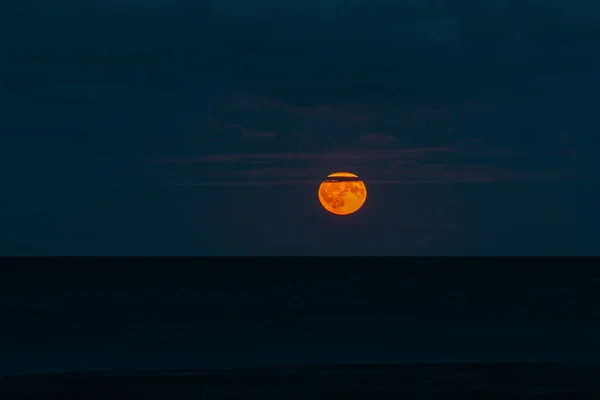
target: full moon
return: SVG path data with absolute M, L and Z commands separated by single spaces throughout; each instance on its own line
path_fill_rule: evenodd
M 330 212 L 337 215 L 348 215 L 354 213 L 360 209 L 366 201 L 367 193 L 366 187 L 363 181 L 358 178 L 358 176 L 347 172 L 337 172 L 329 175 L 321 184 L 318 191 L 318 195 L 320 202 L 325 209 Z

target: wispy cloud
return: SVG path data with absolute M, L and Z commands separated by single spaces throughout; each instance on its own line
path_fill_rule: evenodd
M 256 95 L 247 93 L 243 94 L 237 94 L 228 99 L 227 105 L 233 109 L 238 108 L 250 110 L 257 109 L 270 109 L 284 111 L 301 116 L 324 117 L 335 119 L 351 121 L 361 121 L 373 119 L 374 117 L 367 114 L 364 108 L 362 110 L 346 105 L 325 104 L 301 106 L 290 105 L 280 98 Z
M 158 161 L 161 163 L 194 164 L 201 163 L 224 163 L 237 162 L 241 160 L 247 161 L 255 159 L 290 160 L 309 160 L 313 161 L 360 160 L 391 159 L 408 158 L 424 158 L 428 153 L 451 152 L 453 148 L 447 147 L 426 147 L 424 148 L 414 148 L 398 149 L 382 151 L 374 151 L 346 152 L 340 151 L 325 153 L 275 153 L 253 154 L 219 154 L 177 159 L 165 159 Z
M 179 180 L 178 185 L 233 185 L 316 184 L 331 172 L 345 170 L 356 173 L 371 184 L 455 183 L 479 183 L 509 181 L 546 181 L 588 179 L 596 180 L 600 178 L 589 165 L 593 153 L 579 153 L 576 160 L 571 152 L 559 150 L 539 152 L 505 149 L 480 149 L 440 147 L 428 148 L 374 150 L 367 151 L 293 154 L 277 153 L 253 154 L 223 154 L 181 159 L 166 159 L 158 162 L 168 169 L 170 164 L 186 166 L 185 182 Z M 587 160 L 580 164 L 577 160 Z
M 247 128 L 240 124 L 226 124 L 222 126 L 224 129 L 233 130 L 239 131 L 242 137 L 246 139 L 255 140 L 271 139 L 277 136 L 275 132 L 258 130 Z
M 389 144 L 395 142 L 396 138 L 385 134 L 377 133 L 369 133 L 371 134 L 366 134 L 362 136 L 358 139 L 359 144 L 368 145 L 374 145 L 376 146 Z

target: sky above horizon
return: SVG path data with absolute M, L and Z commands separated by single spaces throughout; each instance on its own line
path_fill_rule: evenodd
M 469 1 L 444 0 L 376 1 L 307 0 L 300 2 L 221 0 L 217 1 L 133 0 L 55 1 L 23 0 L 3 8 L 0 65 L 0 164 L 5 193 L 0 200 L 0 255 L 51 255 L 599 255 L 598 119 L 596 115 L 600 101 L 600 6 L 590 1 L 509 0 Z M 321 180 L 334 171 L 350 171 L 363 178 L 370 193 L 365 207 L 351 218 L 331 218 L 319 205 L 315 194 Z

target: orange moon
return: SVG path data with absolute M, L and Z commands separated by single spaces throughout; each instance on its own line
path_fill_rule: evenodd
M 366 187 L 363 181 L 359 179 L 357 175 L 346 172 L 338 172 L 329 175 L 321 184 L 318 191 L 318 195 L 321 205 L 328 211 L 337 215 L 348 215 L 354 213 L 360 209 L 366 201 L 367 193 Z

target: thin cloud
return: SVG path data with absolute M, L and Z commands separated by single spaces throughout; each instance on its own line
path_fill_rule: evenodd
M 283 100 L 279 98 L 248 94 L 238 94 L 231 97 L 228 101 L 228 106 L 235 108 L 239 108 L 251 110 L 256 109 L 267 109 L 282 110 L 296 115 L 318 117 L 326 117 L 334 119 L 352 121 L 363 121 L 372 119 L 375 117 L 365 114 L 364 110 L 361 112 L 357 110 L 350 110 L 346 107 L 332 104 L 327 104 L 303 106 L 294 106 L 287 103 Z
M 278 135 L 275 132 L 258 130 L 247 128 L 240 124 L 227 124 L 222 126 L 225 129 L 232 129 L 240 132 L 242 137 L 248 139 L 254 140 L 273 139 Z
M 480 184 L 500 182 L 544 182 L 569 181 L 582 178 L 579 174 L 514 171 L 502 169 L 491 169 L 486 173 L 475 174 L 468 171 L 462 171 L 458 170 L 452 173 L 443 172 L 436 176 L 432 174 L 413 174 L 409 176 L 386 179 L 373 179 L 363 178 L 368 185 L 403 185 L 426 184 L 444 184 L 453 183 Z M 314 186 L 319 184 L 328 171 L 323 171 L 322 177 L 310 179 L 281 179 L 284 177 L 274 177 L 255 175 L 255 179 L 259 177 L 262 179 L 230 180 L 225 177 L 209 180 L 204 177 L 200 177 L 187 181 L 174 183 L 169 186 L 194 187 L 227 186 L 278 186 L 309 185 Z M 598 181 L 598 177 L 590 177 L 587 179 Z
M 509 158 L 530 156 L 559 159 L 576 155 L 585 156 L 593 156 L 596 152 L 595 148 L 585 150 L 572 148 L 552 149 L 541 149 L 543 150 L 484 147 L 469 147 L 433 146 L 431 147 L 399 148 L 395 149 L 348 151 L 336 151 L 320 153 L 266 153 L 248 154 L 244 153 L 216 154 L 205 155 L 196 157 L 176 158 L 167 158 L 156 161 L 162 164 L 191 164 L 214 163 L 236 163 L 241 161 L 262 160 L 289 160 L 328 161 L 344 160 L 351 161 L 391 160 L 402 163 L 411 160 L 425 159 L 440 156 L 466 156 L 505 157 Z M 484 142 L 477 138 L 472 143 L 479 144 Z
M 369 133 L 371 134 L 366 134 L 358 139 L 359 144 L 368 145 L 384 145 L 392 143 L 396 141 L 396 138 L 385 134 L 377 133 Z
M 383 151 L 340 152 L 320 153 L 276 153 L 254 154 L 218 154 L 195 157 L 172 159 L 163 159 L 158 163 L 177 164 L 218 163 L 234 163 L 243 160 L 259 159 L 288 160 L 323 160 L 327 161 L 334 160 L 364 160 L 385 159 L 408 158 L 421 158 L 426 157 L 428 153 L 451 152 L 453 149 L 449 147 L 425 147 L 419 148 L 396 149 Z
M 598 176 L 583 155 L 575 160 L 573 154 L 566 151 L 554 151 L 538 152 L 504 149 L 436 148 L 415 148 L 411 149 L 394 149 L 383 151 L 344 152 L 316 154 L 245 154 L 211 155 L 196 158 L 163 160 L 162 164 L 183 164 L 190 168 L 187 175 L 177 184 L 198 186 L 225 185 L 265 185 L 318 184 L 327 174 L 337 170 L 350 170 L 373 185 L 408 184 L 472 183 L 553 181 L 566 180 L 597 180 Z

